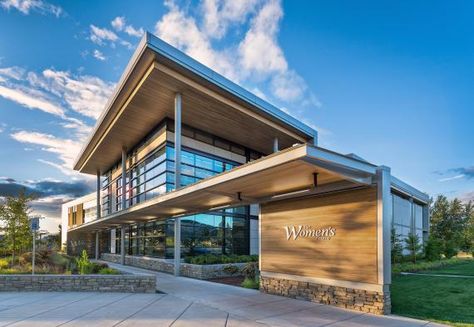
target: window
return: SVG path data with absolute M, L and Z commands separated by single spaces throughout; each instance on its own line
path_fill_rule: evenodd
M 248 207 L 241 207 L 231 211 L 219 211 L 181 217 L 181 229 L 182 257 L 203 254 L 249 254 L 250 248 L 250 235 Z M 131 225 L 125 228 L 125 248 L 128 254 L 140 256 L 148 256 L 164 258 L 174 258 L 174 219 L 166 219 Z M 116 229 L 116 253 L 120 253 L 120 247 L 121 229 Z

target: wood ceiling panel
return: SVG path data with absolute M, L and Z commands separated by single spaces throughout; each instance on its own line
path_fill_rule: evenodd
M 95 173 L 98 169 L 103 173 L 120 160 L 122 147 L 131 148 L 147 135 L 164 117 L 174 118 L 174 99 L 176 92 L 182 93 L 182 122 L 186 124 L 266 154 L 271 153 L 273 148 L 273 138 L 279 137 L 280 148 L 286 148 L 299 141 L 287 134 L 237 109 L 174 78 L 155 68 L 142 83 L 136 93 L 121 113 L 116 119 L 114 124 L 93 152 L 81 171 L 88 173 Z

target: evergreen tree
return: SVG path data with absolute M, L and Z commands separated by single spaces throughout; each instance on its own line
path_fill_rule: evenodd
M 474 202 L 470 201 L 465 204 L 464 211 L 464 227 L 462 235 L 462 240 L 461 249 L 466 252 L 470 252 L 474 254 Z
M 402 262 L 401 261 L 401 260 L 403 256 L 403 246 L 400 239 L 400 235 L 396 233 L 396 232 L 395 228 L 391 228 L 391 255 L 392 263 Z
M 463 236 L 466 222 L 465 213 L 465 207 L 460 200 L 456 199 L 449 202 L 445 196 L 440 195 L 433 204 L 431 211 L 431 229 L 430 231 L 431 235 L 440 241 L 442 246 L 443 252 L 447 258 L 455 255 L 463 243 Z
M 28 204 L 32 199 L 31 197 L 26 195 L 25 191 L 21 191 L 17 197 L 7 197 L 5 203 L 0 206 L 0 221 L 2 226 L 1 229 L 4 233 L 3 241 L 2 241 L 4 249 L 12 255 L 12 262 L 14 262 L 15 254 L 19 254 L 20 251 L 30 249 L 32 242 L 32 237 L 30 229 L 30 225 L 28 215 L 30 211 Z
M 414 264 L 415 262 L 416 264 L 416 260 L 419 255 L 420 255 L 422 247 L 422 245 L 420 241 L 420 239 L 417 234 L 411 233 L 410 233 L 406 239 L 405 237 L 405 249 L 409 251 L 409 255 Z

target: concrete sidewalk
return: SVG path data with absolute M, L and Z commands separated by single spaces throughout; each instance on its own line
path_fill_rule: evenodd
M 156 274 L 158 290 L 164 293 L 150 294 L 99 293 L 58 293 L 48 292 L 0 293 L 0 326 L 23 326 L 27 327 L 46 326 L 203 326 L 209 327 L 218 326 L 389 326 L 397 327 L 404 326 L 437 326 L 430 322 L 393 316 L 376 316 L 313 303 L 264 294 L 254 290 L 180 277 L 176 278 L 170 275 L 113 264 L 109 265 L 128 272 L 144 272 Z
M 410 326 L 441 326 L 430 322 L 395 316 L 379 316 L 298 300 L 265 294 L 255 290 L 182 277 L 177 277 L 167 274 L 155 272 L 138 268 L 107 263 L 112 267 L 133 273 L 140 272 L 155 273 L 157 277 L 157 289 L 168 296 L 192 303 L 179 320 L 186 319 L 189 323 L 193 322 L 197 325 L 209 324 L 210 316 L 216 322 L 216 326 L 240 325 L 245 326 L 261 325 L 280 326 Z M 196 310 L 197 306 L 201 310 Z

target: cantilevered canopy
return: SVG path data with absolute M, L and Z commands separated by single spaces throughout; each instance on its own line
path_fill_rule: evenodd
M 107 105 L 92 134 L 76 161 L 74 169 L 84 173 L 94 174 L 107 171 L 112 165 L 119 161 L 123 147 L 130 149 L 141 140 L 164 118 L 174 118 L 174 99 L 176 93 L 182 93 L 182 123 L 205 131 L 266 154 L 271 153 L 274 137 L 279 139 L 280 148 L 285 148 L 297 143 L 305 143 L 316 138 L 316 131 L 307 126 L 233 83 L 160 40 L 147 33 L 138 48 L 118 86 L 116 92 Z
M 231 170 L 175 191 L 167 193 L 127 209 L 92 222 L 84 224 L 70 230 L 93 230 L 122 224 L 197 213 L 202 212 L 253 203 L 262 203 L 296 195 L 300 196 L 338 190 L 365 185 L 372 185 L 377 166 L 323 149 L 305 144 L 293 147 L 246 164 Z

